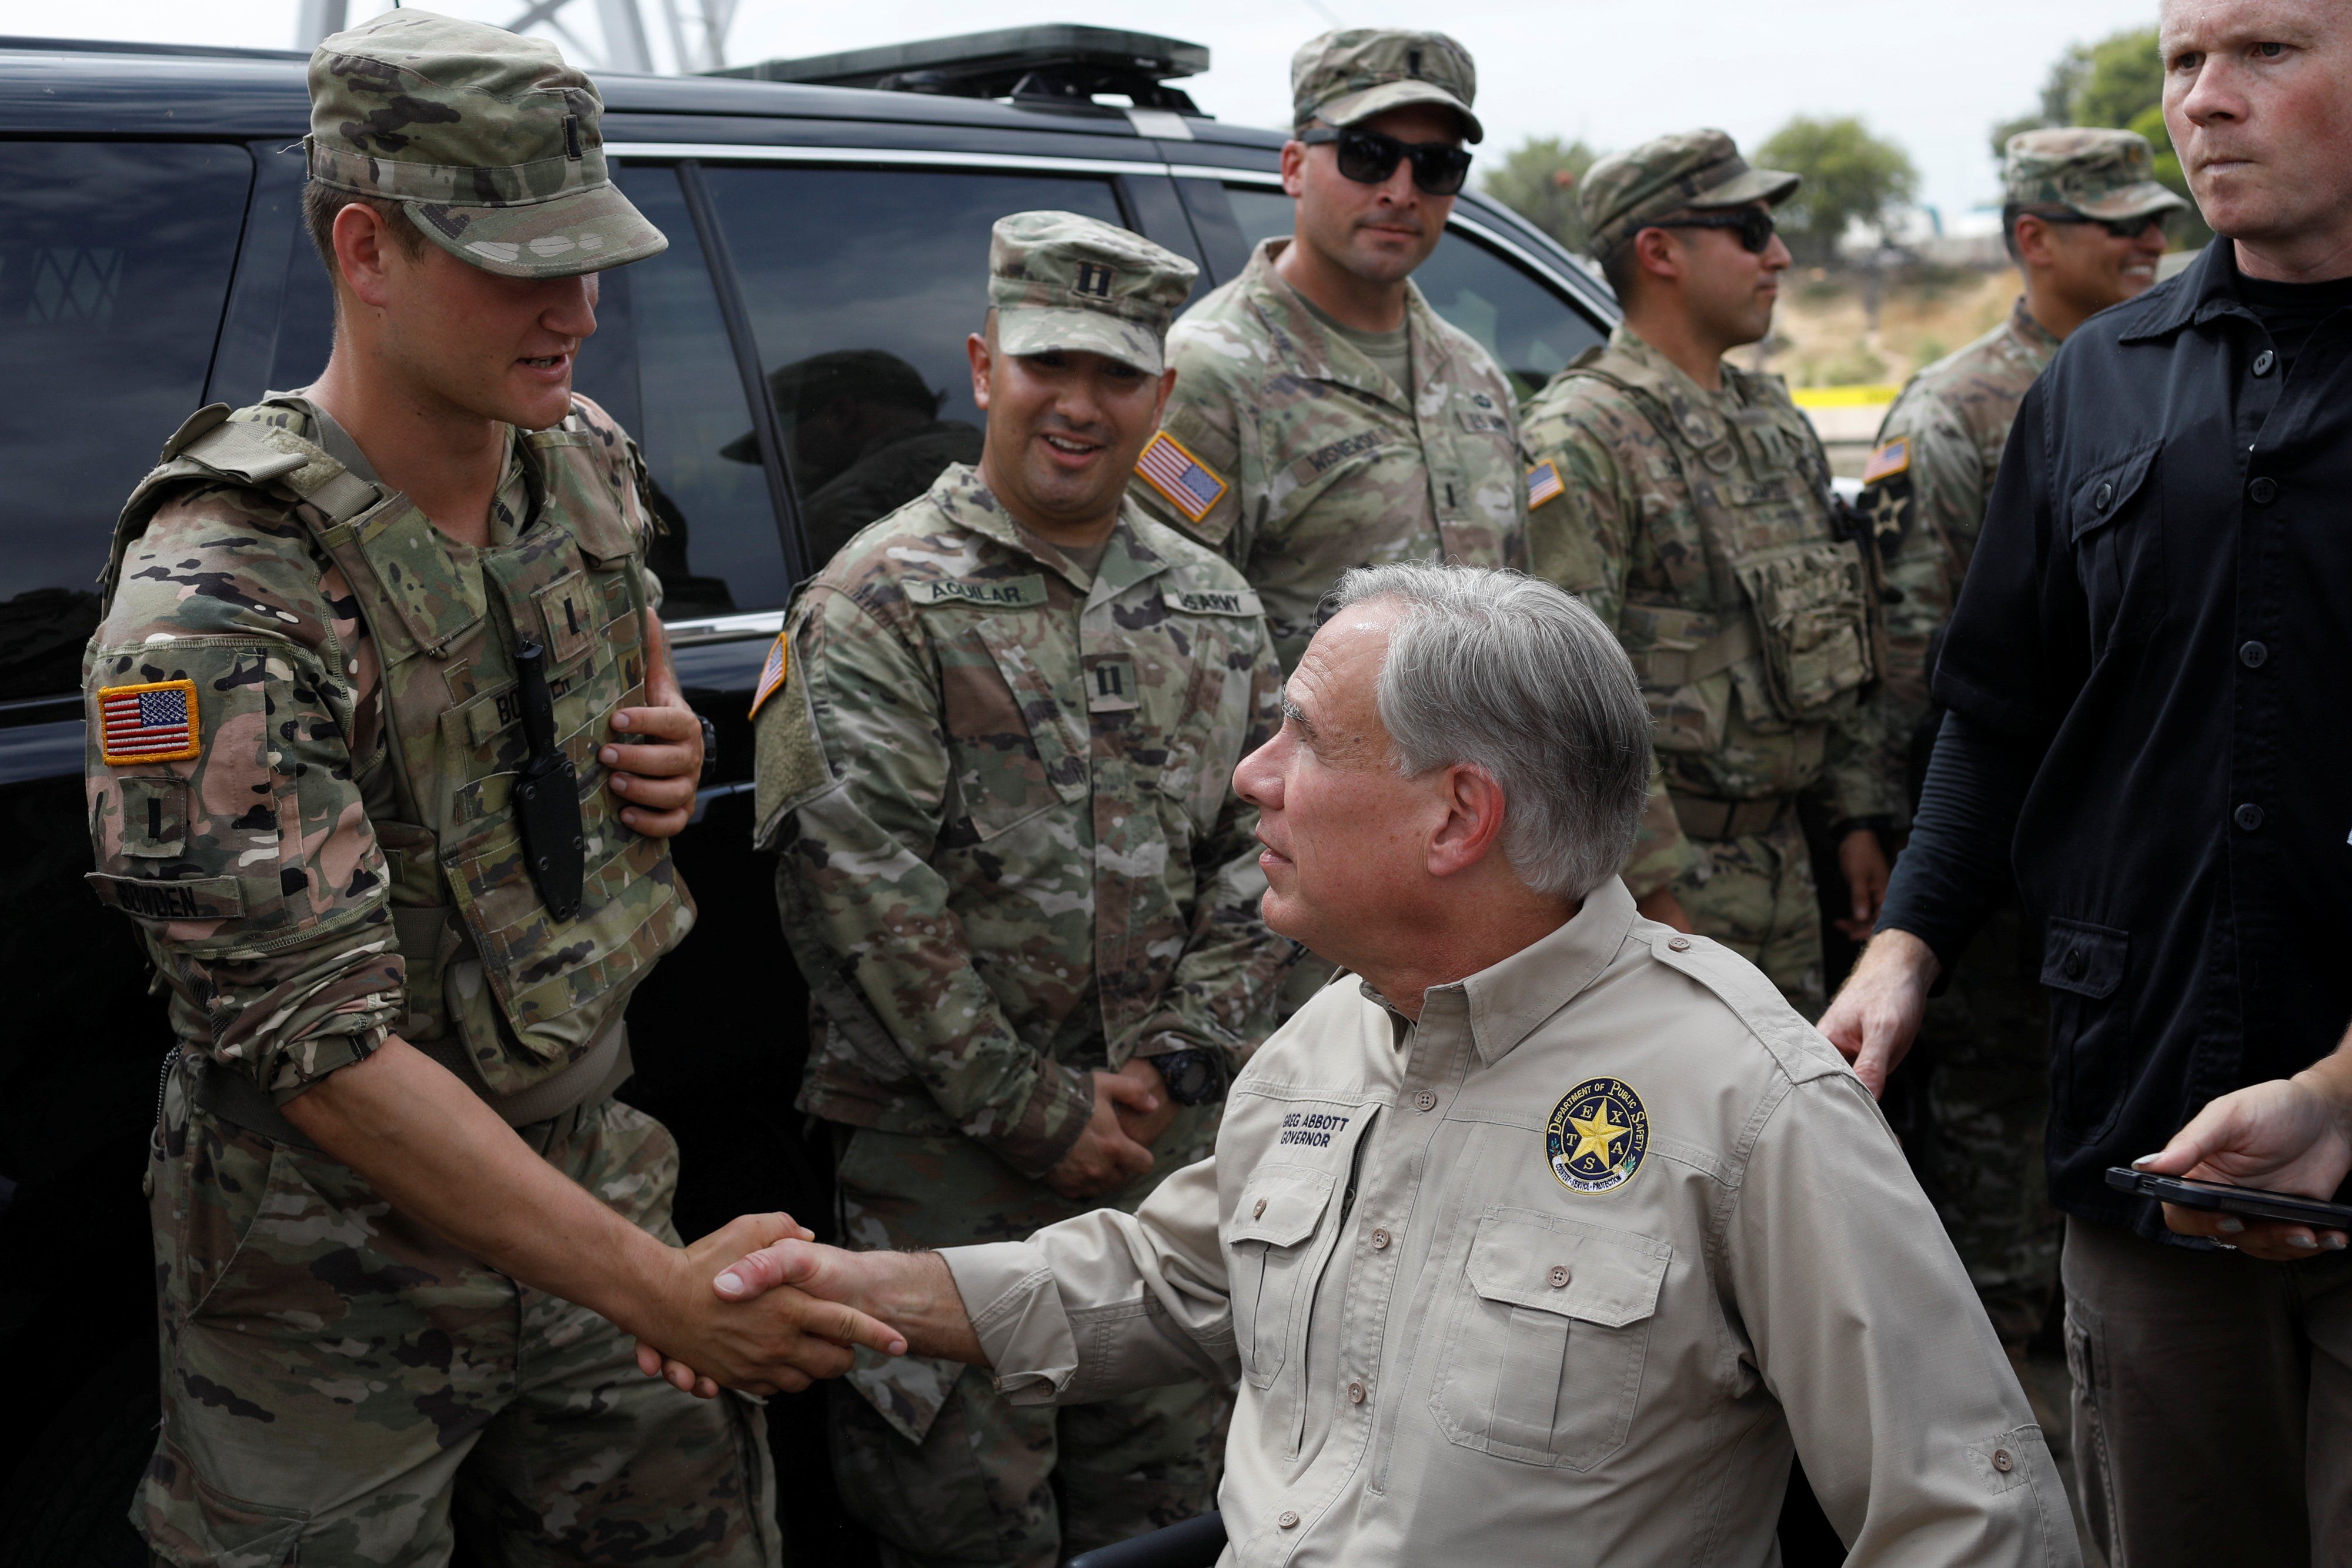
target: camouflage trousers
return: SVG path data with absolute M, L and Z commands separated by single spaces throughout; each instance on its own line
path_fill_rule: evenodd
M 173 1073 L 150 1158 L 150 1194 L 160 1305 L 163 1414 L 157 1447 L 131 1514 L 159 1561 L 184 1568 L 268 1568 L 296 1563 L 394 1568 L 448 1562 L 458 1533 L 479 1562 L 504 1564 L 721 1563 L 757 1568 L 782 1561 L 761 1411 L 746 1398 L 698 1401 L 637 1372 L 628 1336 L 587 1310 L 515 1283 L 404 1218 L 346 1166 L 314 1150 L 272 1142 L 190 1104 L 186 1065 Z M 609 1099 L 520 1131 L 549 1162 L 641 1227 L 671 1242 L 677 1146 L 658 1122 Z
M 2048 999 L 2020 944 L 2021 912 L 2012 905 L 1999 912 L 1957 959 L 1944 994 L 1931 998 L 1911 1059 L 1927 1076 L 1914 1091 L 1925 1103 L 1905 1147 L 1924 1188 L 1934 1203 L 2003 1343 L 2020 1347 L 2039 1330 L 2056 1291 L 2063 1222 L 2049 1202 L 2043 1148 L 2049 1106 Z
M 1693 863 L 1675 890 L 1696 931 L 1727 946 L 1757 966 L 1808 1020 L 1817 1019 L 1825 1008 L 1822 931 L 1809 851 L 1797 811 L 1790 808 L 1764 832 L 1717 840 L 1690 839 Z
M 861 1352 L 858 1365 L 828 1396 L 835 1477 L 845 1506 L 877 1536 L 888 1568 L 967 1563 L 1052 1568 L 1070 1555 L 1192 1517 L 1213 1507 L 1233 1398 L 1230 1389 L 1193 1381 L 1101 1403 L 1064 1408 L 1010 1406 L 982 1370 L 918 1356 L 888 1361 Z M 847 1138 L 839 1161 L 842 1236 L 853 1248 L 938 1247 L 1013 1239 L 1102 1204 L 1072 1201 L 1018 1175 L 977 1143 L 958 1136 L 925 1137 L 858 1130 Z M 1154 1172 L 1103 1202 L 1131 1211 L 1166 1174 L 1206 1154 L 1214 1138 L 1215 1107 L 1185 1109 L 1154 1147 Z

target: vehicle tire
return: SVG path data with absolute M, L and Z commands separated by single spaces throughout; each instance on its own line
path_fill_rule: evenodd
M 146 1546 L 129 1522 L 128 1509 L 153 1448 L 160 1414 L 155 1350 L 151 1338 L 125 1344 L 75 1392 L 27 1449 L 27 1457 L 0 1493 L 0 1568 L 148 1568 Z

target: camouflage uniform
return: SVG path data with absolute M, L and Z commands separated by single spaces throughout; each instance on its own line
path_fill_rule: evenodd
M 460 1075 L 550 1163 L 667 1242 L 677 1149 L 660 1125 L 609 1096 L 628 1068 L 622 1014 L 633 988 L 694 918 L 666 845 L 621 824 L 595 756 L 616 708 L 642 699 L 654 585 L 644 569 L 641 468 L 628 437 L 583 399 L 557 429 L 512 436 L 486 549 L 457 545 L 374 476 L 351 439 L 298 394 L 234 413 L 215 404 L 184 424 L 124 510 L 104 585 L 107 610 L 85 656 L 94 891 L 130 917 L 169 991 L 177 1050 L 148 1170 L 161 1307 L 163 1427 L 131 1517 L 170 1563 L 446 1563 L 458 1513 L 499 1555 L 602 1563 L 778 1560 L 760 1414 L 734 1397 L 706 1406 L 639 1375 L 626 1337 L 592 1312 L 519 1285 L 399 1214 L 347 1167 L 308 1145 L 279 1107 L 397 1034 Z M 483 233 L 550 275 L 658 248 L 662 238 L 603 182 L 594 90 L 544 45 L 407 10 L 328 39 L 312 60 L 314 178 L 370 193 L 390 185 L 519 196 L 558 179 L 571 196 L 519 208 L 411 204 L 445 246 Z M 544 892 L 520 852 L 517 774 L 531 757 L 516 702 L 520 637 L 544 644 L 561 744 L 578 775 L 580 893 Z M 497 159 L 525 172 L 486 167 L 464 188 L 450 167 Z
M 1401 387 L 1354 344 L 1327 326 L 1273 266 L 1290 240 L 1264 241 L 1242 274 L 1188 309 L 1169 336 L 1168 355 L 1179 372 L 1158 439 L 1146 450 L 1132 493 L 1149 513 L 1223 551 L 1259 593 L 1285 670 L 1293 667 L 1320 622 L 1320 601 L 1344 571 L 1361 565 L 1437 558 L 1479 566 L 1523 565 L 1526 507 L 1513 393 L 1507 379 L 1477 342 L 1444 321 L 1408 282 L 1406 317 L 1412 384 Z M 1470 57 L 1443 35 L 1357 30 L 1323 35 L 1300 49 L 1293 66 L 1297 120 L 1346 124 L 1410 103 L 1436 102 L 1467 118 L 1475 86 Z
M 1234 765 L 1278 725 L 1278 672 L 1255 597 L 1224 561 L 1127 505 L 1091 566 L 1024 529 L 971 469 L 957 465 L 916 501 L 853 539 L 795 602 L 756 711 L 759 841 L 782 849 L 777 888 L 788 940 L 813 989 L 812 1054 L 799 1105 L 837 1124 L 845 1239 L 854 1247 L 929 1247 L 1011 1239 L 1098 1205 L 1063 1198 L 1042 1180 L 1076 1141 L 1094 1109 L 1090 1071 L 1174 1049 L 1210 1049 L 1236 1067 L 1264 1031 L 1286 947 L 1261 925 L 1254 815 L 1227 787 Z M 864 1358 L 834 1399 L 835 1469 L 849 1504 L 882 1538 L 891 1561 L 1039 1563 L 1202 1511 L 1213 1499 L 1227 1396 L 1199 1382 L 1059 1414 L 1007 1406 L 984 1372 L 941 1360 Z M 1019 214 L 1000 222 L 991 258 L 1000 352 L 1086 349 L 1157 371 L 1160 327 L 1191 279 L 1191 266 L 1126 232 L 1067 214 Z M 1131 1209 L 1170 1172 L 1208 1152 L 1218 1118 L 1214 1104 L 1184 1109 L 1154 1148 L 1155 1170 L 1110 1199 Z
M 1900 809 L 1861 692 L 1876 670 L 1867 565 L 1856 544 L 1837 538 L 1825 455 L 1779 378 L 1723 366 L 1721 391 L 1708 392 L 1622 327 L 1530 400 L 1525 430 L 1537 460 L 1531 492 L 1557 492 L 1530 516 L 1530 549 L 1535 572 L 1579 594 L 1621 634 L 1642 676 L 1677 820 L 1697 862 L 1677 892 L 1696 927 L 1754 961 L 1808 1017 L 1823 1005 L 1819 917 L 1806 843 L 1792 804 L 1800 791 L 1824 789 L 1845 820 L 1891 815 Z M 1665 137 L 1595 167 L 1582 194 L 1599 247 L 1624 242 L 1647 223 L 1679 211 L 1785 199 L 1796 177 L 1748 167 L 1720 131 Z M 1636 852 L 1656 852 L 1654 827 Z
M 2056 1285 L 2062 1224 L 2049 1203 L 2042 1149 L 2048 1110 L 2047 1001 L 2013 901 L 1955 961 L 1946 988 L 1931 1000 L 1911 1060 L 1925 1072 L 1925 1127 L 1906 1145 L 2000 1333 L 2019 1348 L 2040 1328 Z M 1885 676 L 1878 697 L 1889 777 L 1916 772 L 1942 715 L 1928 693 L 1933 645 L 1950 616 L 1982 523 L 1986 505 L 2020 402 L 2059 346 L 2020 299 L 2007 320 L 1974 343 L 1917 371 L 1887 413 L 1867 466 L 1862 507 L 1885 562 Z M 2180 199 L 2154 181 L 2149 144 L 2128 131 L 2071 129 L 2021 132 L 2008 143 L 2004 198 L 2011 205 L 2123 219 L 2179 208 Z

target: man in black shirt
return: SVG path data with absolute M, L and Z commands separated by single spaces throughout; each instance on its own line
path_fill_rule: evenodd
M 2043 923 L 2041 980 L 2053 992 L 2051 1191 L 2068 1218 L 2063 1270 L 2084 1502 L 2108 1562 L 2352 1563 L 2352 1260 L 2306 1234 L 2305 1261 L 2279 1266 L 2171 1234 L 2155 1206 L 2106 1187 L 2104 1171 L 2158 1147 L 2214 1095 L 2294 1072 L 2327 1051 L 2352 1016 L 2352 709 L 2344 686 L 2352 667 L 2352 8 L 2315 0 L 2167 0 L 2162 21 L 2168 129 L 2217 240 L 2181 277 L 2094 318 L 2070 339 L 2022 404 L 1934 682 L 1949 712 L 1874 940 L 1821 1025 L 1876 1089 L 1909 1044 L 1931 984 L 1981 918 L 2009 858 L 2028 909 Z

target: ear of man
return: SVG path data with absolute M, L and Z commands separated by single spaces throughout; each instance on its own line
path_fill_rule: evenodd
M 430 241 L 415 225 L 401 204 L 385 198 L 356 194 L 313 181 L 305 185 L 302 200 L 304 224 L 314 246 L 331 278 L 341 274 L 336 256 L 334 232 L 336 221 L 344 206 L 362 205 L 378 215 L 404 256 L 412 260 L 421 256 Z
M 1447 814 L 1430 841 L 1428 855 L 1429 872 L 1435 876 L 1444 877 L 1475 870 L 1490 858 L 1500 860 L 1500 840 L 1507 805 L 1501 785 L 1481 767 L 1460 762 L 1446 768 L 1443 789 Z

